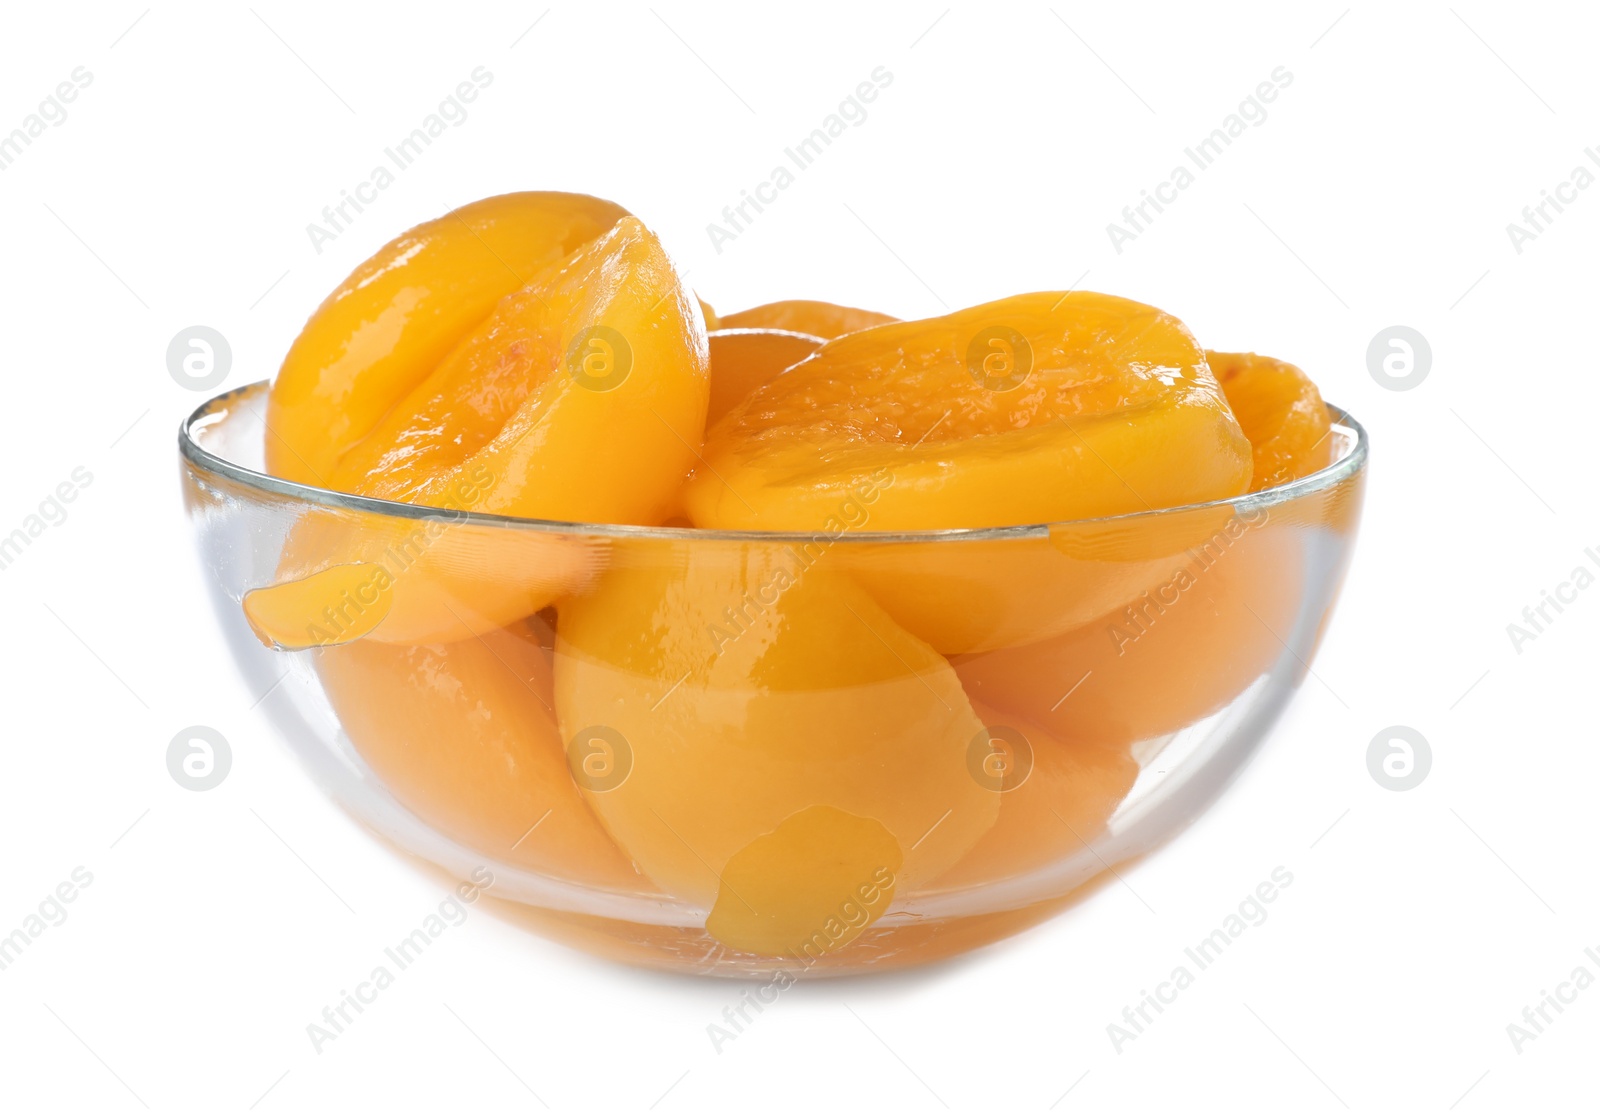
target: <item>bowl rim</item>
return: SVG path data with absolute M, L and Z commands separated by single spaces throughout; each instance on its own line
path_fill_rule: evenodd
M 1329 490 L 1365 469 L 1369 453 L 1367 430 L 1345 409 L 1324 401 L 1332 416 L 1331 432 L 1344 427 L 1354 438 L 1343 455 L 1317 472 L 1255 492 L 1211 501 L 1090 518 L 1019 525 L 890 531 L 846 531 L 838 536 L 826 530 L 733 530 L 558 521 L 419 505 L 357 495 L 279 478 L 229 460 L 202 445 L 201 433 L 206 424 L 252 394 L 264 394 L 271 385 L 266 379 L 221 392 L 195 408 L 180 424 L 178 434 L 179 453 L 190 466 L 225 478 L 241 487 L 329 509 L 417 520 L 438 520 L 521 531 L 627 538 L 783 542 L 811 542 L 822 536 L 878 543 L 997 540 L 1048 536 L 1052 530 L 1082 526 L 1111 527 L 1174 514 L 1229 507 L 1237 513 L 1249 513 Z

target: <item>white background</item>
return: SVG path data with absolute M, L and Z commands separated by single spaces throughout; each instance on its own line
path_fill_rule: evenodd
M 1505 1028 L 1600 946 L 1594 696 L 1600 588 L 1587 591 L 1538 639 L 1515 651 L 1505 628 L 1600 546 L 1593 501 L 1597 186 L 1517 254 L 1505 228 L 1600 146 L 1592 14 L 1575 5 L 1161 5 L 689 7 L 351 7 L 266 0 L 245 5 L 9 5 L 0 28 L 0 133 L 15 127 L 78 65 L 94 81 L 0 177 L 0 321 L 5 347 L 0 536 L 81 465 L 94 481 L 0 578 L 7 641 L 0 930 L 10 930 L 79 865 L 94 881 L 0 978 L 0 1113 L 317 1115 L 609 1111 L 675 1113 L 1152 1113 L 1161 1107 L 1269 1115 L 1569 1113 L 1593 1098 L 1600 986 L 1587 990 L 1519 1056 Z M 296 766 L 227 658 L 205 597 L 179 498 L 175 425 L 201 399 L 168 376 L 167 342 L 194 323 L 222 330 L 235 355 L 227 386 L 269 377 L 309 310 L 360 260 L 401 229 L 480 196 L 534 187 L 616 198 L 658 230 L 698 291 L 723 311 L 782 297 L 823 297 L 915 318 L 1026 290 L 1085 285 L 1172 310 L 1210 347 L 1257 350 L 1298 361 L 1372 432 L 1372 477 L 1357 558 L 1314 673 L 1248 772 L 1197 826 L 1063 916 L 1016 939 L 924 972 L 794 988 L 719 1056 L 705 1034 L 741 985 L 627 970 L 545 943 L 479 908 L 319 1057 L 305 1030 L 450 888 L 343 817 Z M 1278 865 L 1295 881 L 1229 952 L 1119 1056 L 1105 1030 Z M 479 65 L 495 80 L 451 130 L 320 255 L 304 230 Z M 894 83 L 748 231 L 716 253 L 704 229 L 879 65 Z M 1105 231 L 1279 65 L 1294 76 L 1270 111 L 1120 254 Z M 233 745 L 234 770 L 214 792 L 185 792 L 166 773 L 167 741 L 191 723 L 217 727 Z M 1433 746 L 1433 770 L 1414 791 L 1387 792 L 1367 772 L 1368 741 L 1392 723 L 1415 727 Z M 1368 342 L 1395 323 L 1422 331 L 1434 355 L 1424 384 L 1395 393 L 1368 374 Z

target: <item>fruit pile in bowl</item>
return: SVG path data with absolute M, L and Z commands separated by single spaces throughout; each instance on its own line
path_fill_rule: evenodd
M 315 776 L 358 818 L 405 849 L 480 884 L 518 918 L 548 935 L 618 959 L 706 974 L 835 973 L 919 964 L 998 939 L 1054 914 L 1097 877 L 1170 837 L 1208 804 L 1251 754 L 1312 660 L 1353 543 L 1367 458 L 1363 431 L 1292 364 L 1252 354 L 1208 352 L 1175 316 L 1123 298 L 1080 291 L 1026 293 L 922 321 L 797 299 L 720 317 L 686 287 L 653 232 L 619 206 L 579 194 L 523 193 L 482 200 L 404 233 L 359 267 L 313 314 L 272 381 L 221 395 L 190 416 L 180 435 L 186 494 L 224 629 L 246 675 L 274 689 L 272 715 Z

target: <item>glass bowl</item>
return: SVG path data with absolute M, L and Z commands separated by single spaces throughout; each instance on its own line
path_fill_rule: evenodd
M 1335 407 L 1331 465 L 1305 478 L 1230 501 L 1061 524 L 889 534 L 870 529 L 875 489 L 860 490 L 823 533 L 756 533 L 555 523 L 409 506 L 290 483 L 262 473 L 264 382 L 213 398 L 180 428 L 184 493 L 224 634 L 245 675 L 263 692 L 275 684 L 271 716 L 314 777 L 357 819 L 402 848 L 477 886 L 545 935 L 615 959 L 706 975 L 840 974 L 928 963 L 1002 938 L 1054 915 L 1095 879 L 1170 838 L 1207 807 L 1249 758 L 1307 671 L 1343 579 L 1359 516 L 1368 446 L 1361 426 Z

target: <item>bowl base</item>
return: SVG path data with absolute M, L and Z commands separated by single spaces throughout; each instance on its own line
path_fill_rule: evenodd
M 580 914 L 530 906 L 486 895 L 483 900 L 500 918 L 562 944 L 614 962 L 696 976 L 775 979 L 787 974 L 791 980 L 840 977 L 924 966 L 994 943 L 1051 918 L 1097 884 L 1091 881 L 1065 895 L 1012 910 L 952 918 L 940 918 L 869 928 L 848 945 L 814 958 L 783 958 L 740 952 L 723 945 L 701 927 L 656 925 Z

